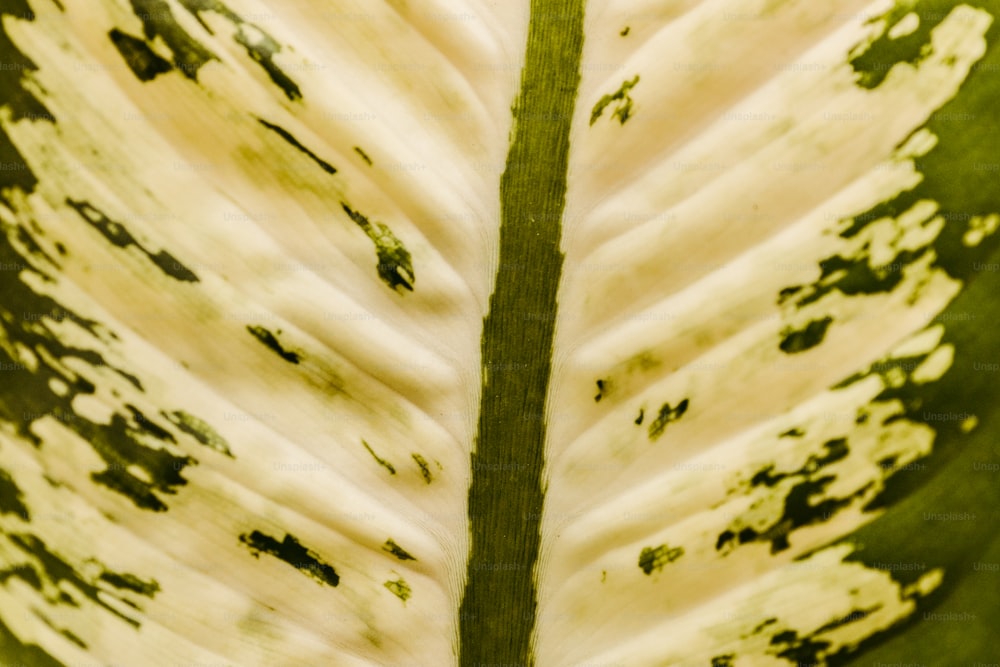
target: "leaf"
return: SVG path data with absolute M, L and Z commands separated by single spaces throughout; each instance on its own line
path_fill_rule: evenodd
M 657 665 L 972 664 L 993 659 L 997 541 L 996 300 L 1000 212 L 995 141 L 998 3 L 925 0 L 821 6 L 804 0 L 664 3 L 555 0 L 526 3 L 276 2 L 257 0 L 7 0 L 0 7 L 0 660 L 12 664 Z

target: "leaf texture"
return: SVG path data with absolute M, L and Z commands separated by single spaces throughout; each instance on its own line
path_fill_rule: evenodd
M 6 0 L 0 7 L 0 662 L 7 664 L 434 665 L 513 661 L 549 665 L 787 665 L 989 661 L 998 552 L 994 318 L 1000 218 L 995 137 L 998 3 L 990 1 L 841 2 L 834 8 L 804 0 L 539 2 L 272 2 L 268 0 Z

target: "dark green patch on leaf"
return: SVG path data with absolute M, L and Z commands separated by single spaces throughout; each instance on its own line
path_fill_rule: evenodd
M 288 143 L 307 156 L 325 172 L 331 175 L 337 173 L 337 169 L 319 157 L 313 152 L 302 144 L 290 133 L 282 127 L 259 118 L 258 122 L 266 128 L 274 132 Z
M 846 615 L 826 623 L 816 630 L 814 634 L 817 635 L 839 628 L 864 619 L 872 614 L 882 608 L 882 605 L 878 604 L 868 609 L 854 609 Z
M 893 579 L 908 585 L 931 569 L 940 568 L 946 573 L 940 586 L 927 597 L 913 597 L 918 609 L 907 620 L 864 641 L 857 651 L 829 661 L 831 665 L 922 662 L 926 664 L 972 664 L 996 659 L 994 632 L 980 620 L 1000 614 L 995 596 L 982 595 L 983 582 L 975 577 L 974 563 L 1000 560 L 1000 541 L 996 537 L 996 507 L 1000 507 L 1000 488 L 994 475 L 975 470 L 975 462 L 1000 457 L 997 384 L 993 372 L 976 372 L 972 364 L 996 357 L 996 341 L 988 326 L 1000 317 L 998 272 L 977 270 L 1000 262 L 1000 242 L 994 232 L 967 239 L 975 218 L 1000 212 L 1000 191 L 996 186 L 1000 165 L 1000 113 L 995 102 L 1000 94 L 999 3 L 994 0 L 968 2 L 995 17 L 986 32 L 987 50 L 954 97 L 931 116 L 925 127 L 939 139 L 930 151 L 914 160 L 922 178 L 914 187 L 850 219 L 842 234 L 848 239 L 860 233 L 872 219 L 902 214 L 920 200 L 937 201 L 945 226 L 931 248 L 933 264 L 964 283 L 962 293 L 930 323 L 944 326 L 942 344 L 954 347 L 954 361 L 938 381 L 922 383 L 909 381 L 883 390 L 874 402 L 903 407 L 902 417 L 935 431 L 933 450 L 915 466 L 895 466 L 884 481 L 884 490 L 864 509 L 884 512 L 849 538 L 863 547 L 850 557 L 874 568 L 880 563 L 922 564 L 922 569 L 893 569 Z M 954 3 L 926 0 L 913 8 L 921 17 L 919 34 L 935 26 L 955 7 Z M 950 623 L 925 620 L 938 614 L 977 619 L 972 623 Z
M 638 565 L 646 575 L 650 575 L 655 571 L 659 571 L 667 564 L 677 560 L 685 553 L 682 547 L 671 548 L 666 543 L 657 547 L 646 547 L 642 549 L 638 561 Z
M 354 151 L 371 167 L 373 163 L 369 155 L 363 150 L 359 147 L 355 146 Z
M 103 571 L 99 578 L 114 587 L 121 590 L 129 590 L 147 597 L 153 597 L 160 589 L 158 582 L 152 579 L 147 581 L 128 573 L 117 573 L 109 571 Z
M 630 31 L 630 27 L 626 26 L 620 31 L 619 35 L 623 37 L 627 36 L 628 35 Z
M 22 492 L 8 473 L 4 470 L 0 468 L 0 514 L 11 514 L 20 517 L 26 521 L 30 520 L 30 515 L 28 509 L 23 502 Z
M 160 37 L 173 54 L 174 66 L 188 78 L 196 81 L 199 69 L 210 61 L 219 59 L 214 54 L 184 30 L 173 15 L 170 5 L 166 0 L 130 0 L 134 14 L 142 21 L 145 38 L 151 40 Z
M 808 323 L 805 328 L 800 330 L 784 329 L 780 334 L 784 337 L 779 344 L 780 349 L 787 354 L 794 354 L 808 350 L 820 344 L 824 338 L 829 327 L 833 320 L 828 316 L 818 320 L 814 320 Z
M 417 464 L 420 470 L 421 475 L 427 484 L 431 483 L 433 479 L 428 463 L 419 453 L 412 453 L 411 455 L 413 459 Z
M 246 330 L 263 344 L 277 354 L 284 360 L 297 365 L 300 361 L 300 356 L 298 353 L 284 349 L 274 334 L 262 326 L 255 326 L 247 325 Z
M 596 384 L 598 391 L 594 398 L 594 402 L 600 402 L 606 394 L 606 392 L 610 390 L 610 382 L 606 382 L 602 379 L 596 380 Z
M 401 576 L 399 579 L 392 581 L 388 581 L 384 582 L 384 586 L 401 600 L 405 603 L 411 596 L 412 590 Z
M 717 656 L 711 658 L 711 667 L 733 667 L 733 661 L 735 657 L 735 654 L 730 653 Z
M 25 120 L 43 120 L 51 122 L 55 119 L 26 84 L 29 73 L 38 70 L 37 65 L 18 50 L 4 29 L 4 16 L 8 15 L 20 19 L 34 20 L 34 15 L 26 0 L 11 0 L 0 5 L 0 63 L 5 64 L 0 70 L 0 107 L 9 110 L 12 121 Z M 6 132 L 0 127 L 0 202 L 10 203 L 5 193 L 15 188 L 29 194 L 37 184 L 37 179 Z
M 106 240 L 116 247 L 123 248 L 134 246 L 165 274 L 179 281 L 186 282 L 199 282 L 198 277 L 189 269 L 164 250 L 154 254 L 144 248 L 122 224 L 111 219 L 98 209 L 89 203 L 84 201 L 80 202 L 67 198 L 66 203 L 77 212 L 77 214 L 98 230 Z
M 787 646 L 775 654 L 797 665 L 820 665 L 828 648 L 832 643 L 824 640 L 816 640 L 813 635 L 800 638 L 795 630 L 787 630 L 773 636 L 770 642 L 772 646 Z
M 824 468 L 846 458 L 849 453 L 847 438 L 837 438 L 824 442 L 824 454 L 810 456 L 800 470 L 774 473 L 774 465 L 769 465 L 756 472 L 750 480 L 750 488 L 762 486 L 774 489 L 781 482 L 788 479 L 796 480 L 792 486 L 787 487 L 782 516 L 771 525 L 762 531 L 745 526 L 738 522 L 720 534 L 716 543 L 716 549 L 720 550 L 735 541 L 739 544 L 755 542 L 770 542 L 772 554 L 789 548 L 789 536 L 792 531 L 800 527 L 829 520 L 839 510 L 849 505 L 869 488 L 870 484 L 844 498 L 827 498 L 815 503 L 813 498 L 823 492 L 836 478 L 832 475 L 817 476 Z
M 860 45 L 853 51 L 849 62 L 856 74 L 856 84 L 867 89 L 874 89 L 883 82 L 892 68 L 899 63 L 907 63 L 916 66 L 931 53 L 931 31 L 939 25 L 956 5 L 949 0 L 943 1 L 923 0 L 919 2 L 900 2 L 876 20 L 885 20 L 885 28 L 882 34 L 870 44 Z M 910 34 L 897 37 L 893 39 L 889 37 L 890 30 L 912 11 L 919 15 L 919 26 Z
M 86 650 L 88 647 L 86 643 L 80 638 L 68 629 L 63 628 L 58 630 L 61 635 L 76 645 L 80 648 Z
M 204 28 L 211 33 L 210 29 L 201 16 L 201 12 L 213 12 L 225 18 L 237 28 L 233 37 L 234 41 L 243 47 L 247 53 L 267 74 L 273 83 L 281 89 L 289 100 L 294 101 L 301 99 L 302 94 L 298 86 L 274 61 L 274 56 L 283 49 L 281 45 L 268 33 L 256 24 L 245 20 L 218 0 L 179 0 L 181 5 L 197 18 Z
M 382 550 L 388 552 L 398 559 L 403 561 L 408 560 L 412 560 L 416 561 L 417 559 L 401 547 L 393 540 L 390 537 L 385 543 L 382 548 Z
M 686 412 L 689 406 L 689 399 L 685 398 L 673 408 L 669 403 L 664 403 L 661 407 L 657 416 L 649 426 L 648 434 L 651 441 L 657 440 L 663 433 L 667 425 L 672 422 L 679 420 Z
M 233 458 L 227 442 L 218 432 L 203 420 L 182 410 L 169 412 L 161 412 L 161 414 L 174 424 L 179 430 L 192 436 L 201 444 L 229 457 Z
M 390 462 L 378 456 L 366 441 L 362 439 L 362 444 L 369 453 L 378 464 L 386 469 L 392 475 L 396 475 L 396 469 Z
M 23 156 L 14 145 L 5 131 L 0 127 L 0 164 L 4 167 L 0 172 L 0 202 L 11 203 L 5 193 L 14 189 L 20 190 L 27 193 L 33 191 L 37 183 L 37 179 L 26 163 Z
M 412 292 L 415 276 L 411 256 L 409 252 L 385 224 L 377 222 L 373 225 L 366 216 L 354 210 L 345 203 L 341 202 L 342 207 L 346 214 L 365 232 L 375 245 L 378 259 L 377 270 L 380 279 L 392 289 L 399 292 L 401 287 Z
M 152 80 L 157 76 L 173 70 L 171 63 L 154 52 L 145 40 L 133 36 L 116 28 L 109 31 L 109 36 L 114 45 L 131 70 L 140 81 L 145 82 Z
M 0 61 L 5 65 L 0 70 L 0 106 L 9 109 L 12 121 L 27 120 L 43 120 L 51 122 L 55 120 L 49 111 L 25 84 L 30 73 L 38 70 L 37 65 L 17 48 L 6 31 L 4 25 L 4 16 L 9 16 L 17 20 L 35 20 L 34 13 L 26 0 L 5 0 L 0 6 Z M 1 149 L 0 157 L 6 158 Z M 4 145 L 0 138 L 0 149 Z M 8 166 L 4 171 L 12 168 Z
M 619 119 L 620 124 L 624 125 L 627 120 L 631 117 L 633 101 L 628 92 L 639 82 L 640 75 L 636 74 L 633 79 L 624 81 L 618 90 L 614 93 L 604 95 L 595 105 L 592 110 L 590 120 L 591 127 L 603 113 L 606 107 L 614 102 L 618 102 L 611 116 Z
M 78 606 L 72 597 L 65 596 L 65 588 L 70 587 L 93 603 L 114 614 L 137 629 L 140 625 L 139 621 L 123 613 L 120 609 L 122 604 L 135 609 L 139 609 L 133 601 L 121 592 L 125 591 L 151 598 L 160 590 L 156 580 L 144 580 L 131 574 L 113 572 L 101 565 L 101 572 L 94 578 L 81 573 L 62 557 L 49 549 L 42 540 L 32 534 L 13 534 L 6 536 L 12 544 L 31 558 L 32 562 L 27 568 L 22 564 L 14 571 L 0 569 L 0 577 L 13 575 L 25 581 L 44 594 L 51 605 L 63 605 Z M 115 599 L 119 604 L 109 604 L 108 597 Z M 24 573 L 25 568 L 32 571 L 29 576 Z M 88 563 L 95 563 L 91 558 Z
M 22 642 L 2 621 L 0 616 L 0 655 L 8 666 L 15 667 L 65 667 L 64 664 L 55 659 L 36 644 Z
M 50 297 L 36 292 L 22 278 L 22 274 L 32 273 L 43 279 L 49 278 L 42 268 L 46 263 L 44 257 L 27 251 L 37 245 L 23 227 L 3 223 L 0 227 L 0 266 L 18 267 L 18 271 L 0 271 L 0 336 L 35 352 L 36 366 L 26 364 L 16 353 L 17 347 L 0 346 L 0 362 L 5 378 L 0 384 L 0 421 L 7 422 L 18 435 L 40 447 L 44 444 L 31 428 L 36 421 L 49 418 L 79 436 L 63 445 L 91 447 L 107 465 L 106 469 L 91 475 L 94 481 L 126 496 L 138 507 L 161 512 L 167 508 L 156 492 L 174 493 L 177 486 L 187 483 L 180 473 L 193 459 L 172 454 L 165 447 L 173 443 L 173 437 L 133 406 L 120 406 L 128 414 L 114 413 L 108 423 L 95 423 L 74 413 L 73 403 L 76 396 L 94 394 L 97 387 L 86 377 L 87 371 L 70 372 L 64 362 L 73 359 L 97 373 L 99 368 L 110 368 L 141 390 L 138 379 L 108 363 L 101 354 L 91 349 L 67 346 L 59 339 L 55 322 L 69 322 L 96 342 L 107 336 L 98 323 L 84 318 L 63 307 Z M 151 446 L 149 440 L 159 440 L 164 448 Z M 55 385 L 64 386 L 57 394 Z
M 259 558 L 259 553 L 266 553 L 286 563 L 320 583 L 335 587 L 339 584 L 340 578 L 333 567 L 325 562 L 315 553 L 305 547 L 292 535 L 288 534 L 280 542 L 274 538 L 259 531 L 255 530 L 248 534 L 242 534 L 239 539 L 248 546 L 254 556 Z

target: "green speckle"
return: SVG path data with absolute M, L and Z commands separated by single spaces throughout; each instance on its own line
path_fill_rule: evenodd
M 594 402 L 600 402 L 605 395 L 610 391 L 610 381 L 606 381 L 602 379 L 596 380 L 596 384 L 598 391 L 594 398 Z
M 145 82 L 152 80 L 158 75 L 172 71 L 173 67 L 170 62 L 156 54 L 144 40 L 123 32 L 116 28 L 109 31 L 109 36 L 114 45 L 131 70 L 140 81 Z
M 417 559 L 397 544 L 393 539 L 388 538 L 382 548 L 382 550 L 391 554 L 401 561 L 411 560 L 416 561 Z
M 366 441 L 362 439 L 362 443 L 365 448 L 371 455 L 377 463 L 386 469 L 392 475 L 396 475 L 396 469 L 390 462 L 378 456 Z
M 282 127 L 257 117 L 259 123 L 279 136 L 286 142 L 305 155 L 324 171 L 328 174 L 332 175 L 337 173 L 337 169 L 316 154 L 305 146 L 293 135 Z
M 384 586 L 401 600 L 405 603 L 411 596 L 412 591 L 403 578 L 400 578 L 396 580 L 385 581 Z
M 247 325 L 246 329 L 250 333 L 262 343 L 277 354 L 283 359 L 291 363 L 296 364 L 300 363 L 300 354 L 285 350 L 281 345 L 275 335 L 263 327 Z M 278 330 L 279 335 L 282 332 Z
M 679 420 L 686 412 L 689 406 L 689 399 L 685 398 L 673 408 L 668 402 L 662 405 L 658 415 L 650 425 L 648 431 L 650 440 L 654 441 L 660 437 L 669 423 Z
M 622 125 L 631 117 L 633 101 L 628 92 L 638 83 L 640 77 L 637 73 L 633 79 L 624 81 L 618 91 L 612 94 L 604 95 L 593 108 L 590 120 L 591 127 L 603 113 L 604 109 L 613 102 L 618 102 L 614 111 L 611 117 L 617 117 Z
M 378 222 L 373 225 L 366 216 L 354 210 L 345 203 L 341 202 L 341 206 L 347 215 L 365 232 L 375 245 L 378 259 L 377 270 L 380 279 L 392 289 L 401 293 L 400 288 L 410 291 L 414 290 L 415 276 L 410 253 L 386 225 Z
M 813 320 L 802 330 L 786 329 L 782 331 L 783 338 L 779 345 L 780 349 L 787 354 L 793 354 L 808 350 L 820 344 L 823 340 L 829 326 L 833 320 L 828 316 L 818 320 Z
M 420 454 L 412 453 L 411 455 L 414 461 L 416 462 L 420 469 L 421 474 L 426 484 L 430 484 L 433 479 L 428 463 Z
M 666 543 L 655 548 L 649 547 L 643 548 L 638 559 L 638 565 L 646 575 L 651 575 L 654 570 L 661 570 L 665 565 L 678 559 L 685 553 L 682 547 L 670 548 Z
M 171 413 L 161 412 L 172 423 L 183 432 L 193 436 L 199 443 L 231 458 L 233 457 L 226 440 L 208 424 L 199 418 L 182 410 L 178 410 Z

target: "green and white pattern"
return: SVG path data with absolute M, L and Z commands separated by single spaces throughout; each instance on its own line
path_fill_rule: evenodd
M 1000 561 L 1000 343 L 993 326 L 1000 314 L 1000 46 L 1000 1 L 630 0 L 388 0 L 0 0 L 0 666 L 190 665 L 783 667 L 813 665 L 982 665 L 995 663 Z

